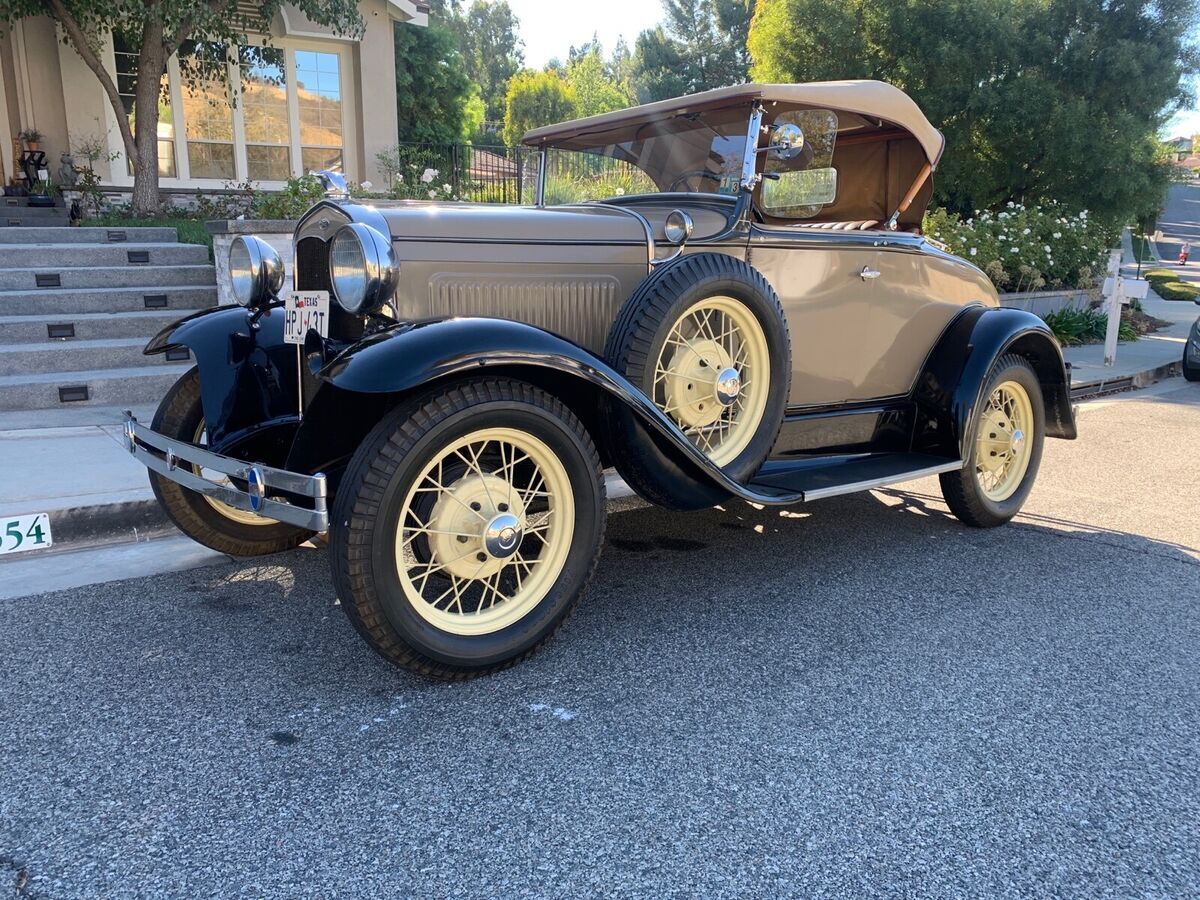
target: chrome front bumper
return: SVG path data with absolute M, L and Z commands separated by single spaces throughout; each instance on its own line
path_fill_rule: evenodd
M 307 475 L 247 462 L 214 453 L 193 444 L 166 437 L 138 423 L 130 411 L 125 411 L 125 428 L 126 446 L 132 455 L 152 470 L 184 487 L 241 510 L 317 532 L 324 532 L 329 528 L 325 474 Z M 211 471 L 246 484 L 248 489 L 243 491 L 229 483 L 213 481 L 198 474 L 198 469 Z M 281 495 L 280 491 L 300 500 L 311 500 L 311 509 Z

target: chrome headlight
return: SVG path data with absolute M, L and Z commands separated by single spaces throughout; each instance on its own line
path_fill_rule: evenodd
M 257 306 L 276 297 L 283 286 L 285 272 L 283 263 L 278 252 L 262 238 L 247 235 L 235 238 L 231 245 L 228 258 L 232 289 L 235 301 L 242 306 Z
M 665 237 L 672 244 L 678 246 L 683 244 L 690 236 L 694 227 L 694 223 L 690 214 L 675 208 L 666 218 L 664 228 Z
M 390 300 L 398 282 L 399 267 L 389 238 L 370 226 L 360 223 L 343 225 L 332 238 L 329 257 L 329 271 L 335 297 L 340 305 L 348 312 L 360 314 L 374 311 Z

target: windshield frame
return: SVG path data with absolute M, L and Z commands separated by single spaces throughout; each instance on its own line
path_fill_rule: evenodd
M 761 177 L 756 174 L 758 159 L 758 146 L 764 112 L 762 103 L 755 99 L 748 104 L 735 103 L 721 106 L 713 109 L 728 109 L 748 105 L 738 189 L 735 197 L 752 192 Z M 537 171 L 537 181 L 535 195 L 535 206 L 545 207 L 548 160 L 548 150 L 556 150 L 583 153 L 590 153 L 594 151 L 563 145 L 574 139 L 565 139 L 560 143 L 549 141 L 538 144 Z M 686 193 L 707 197 L 728 197 L 732 195 L 711 191 L 686 191 Z M 657 183 L 653 173 L 634 163 L 630 163 Z M 613 159 L 617 157 L 596 153 Z M 675 193 L 664 191 L 660 193 Z

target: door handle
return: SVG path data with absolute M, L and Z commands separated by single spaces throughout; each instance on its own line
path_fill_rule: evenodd
M 859 274 L 862 281 L 873 280 L 880 277 L 881 271 L 873 269 L 868 266 L 864 266 Z

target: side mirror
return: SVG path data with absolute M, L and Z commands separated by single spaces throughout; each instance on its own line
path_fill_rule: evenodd
M 772 158 L 783 161 L 794 159 L 803 152 L 805 145 L 805 138 L 802 129 L 794 123 L 786 122 L 776 126 L 772 131 L 767 150 Z

